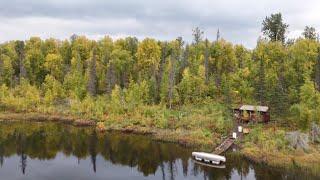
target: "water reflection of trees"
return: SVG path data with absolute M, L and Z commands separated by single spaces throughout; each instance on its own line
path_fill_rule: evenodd
M 54 159 L 58 152 L 62 152 L 66 155 L 72 155 L 77 157 L 79 161 L 88 157 L 90 158 L 93 171 L 96 172 L 96 158 L 99 153 L 104 159 L 113 163 L 131 167 L 135 167 L 146 176 L 155 174 L 158 169 L 163 179 L 167 179 L 174 180 L 180 169 L 184 176 L 196 176 L 205 179 L 230 179 L 233 173 L 237 174 L 241 177 L 246 177 L 252 168 L 255 172 L 256 179 L 269 179 L 280 175 L 271 170 L 269 173 L 265 166 L 252 166 L 240 156 L 234 154 L 228 155 L 228 161 L 225 169 L 216 169 L 195 164 L 189 159 L 191 151 L 174 144 L 160 143 L 153 141 L 148 137 L 133 135 L 127 135 L 116 133 L 109 133 L 103 134 L 97 133 L 93 128 L 76 128 L 59 124 L 48 123 L 44 124 L 36 124 L 10 123 L 10 125 L 0 124 L 0 161 L 1 167 L 4 162 L 4 158 L 17 154 L 20 158 L 20 167 L 23 174 L 27 167 L 27 157 L 32 158 L 37 158 L 41 160 L 47 160 Z

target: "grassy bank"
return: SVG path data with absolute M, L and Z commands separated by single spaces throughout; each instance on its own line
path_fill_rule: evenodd
M 98 131 L 116 131 L 126 133 L 149 135 L 155 140 L 160 141 L 177 143 L 184 146 L 191 147 L 197 147 L 201 149 L 210 151 L 215 146 L 220 142 L 220 134 L 206 134 L 201 130 L 189 130 L 175 129 L 177 130 L 169 129 L 162 129 L 153 127 L 144 127 L 136 125 L 121 125 L 108 122 L 108 126 L 102 125 L 101 126 L 101 122 L 97 122 L 87 119 L 81 119 L 75 116 L 71 116 L 47 114 L 31 113 L 0 113 L 0 121 L 19 121 L 42 122 L 60 122 L 76 126 L 96 126 Z
M 265 126 L 253 126 L 251 131 L 244 139 L 242 143 L 240 143 L 241 149 L 241 153 L 254 162 L 267 164 L 271 166 L 277 167 L 290 168 L 297 168 L 312 172 L 314 174 L 319 174 L 320 166 L 320 148 L 319 144 L 314 144 L 310 143 L 310 148 L 306 151 L 299 149 L 295 149 L 290 147 L 285 137 L 286 132 L 291 131 L 286 128 L 273 125 L 267 125 Z
M 75 113 L 71 110 L 65 109 L 63 113 L 57 110 L 51 109 L 42 113 L 36 111 L 32 112 L 0 112 L 0 120 L 15 121 L 19 120 L 32 121 L 52 121 L 61 122 L 78 126 L 96 125 L 98 130 L 103 131 L 118 131 L 126 133 L 147 134 L 152 136 L 155 140 L 178 143 L 182 145 L 196 147 L 204 150 L 211 151 L 216 145 L 220 143 L 222 137 L 226 135 L 232 125 L 230 119 L 222 113 L 225 108 L 217 104 L 204 104 L 200 106 L 185 106 L 177 110 L 170 110 L 164 107 L 158 106 L 140 106 L 134 111 L 129 111 L 122 113 L 105 113 L 97 118 L 92 115 L 90 119 L 91 114 L 80 110 Z
M 25 121 L 29 121 L 40 122 L 45 121 L 62 122 L 67 124 L 71 124 L 77 126 L 92 126 L 96 124 L 96 122 L 91 120 L 85 119 L 81 119 L 74 116 L 69 116 L 53 114 L 30 113 L 23 113 L 7 112 L 3 112 L 1 113 L 0 114 L 0 121 L 21 121 L 21 120 Z

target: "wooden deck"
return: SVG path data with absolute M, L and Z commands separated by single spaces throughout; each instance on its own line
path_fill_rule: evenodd
M 237 135 L 237 139 L 241 139 L 240 140 L 243 138 L 243 133 L 238 132 L 238 126 L 243 124 L 239 123 L 235 123 L 233 127 L 233 132 L 232 130 L 227 138 L 226 136 L 226 139 L 217 147 L 216 147 L 212 153 L 219 155 L 225 152 L 233 145 L 236 140 L 236 139 L 232 138 L 232 134 L 234 131 Z
M 215 149 L 213 152 L 215 154 L 219 155 L 223 153 L 229 149 L 233 144 L 235 141 L 235 139 L 234 139 L 230 137 L 228 138 L 225 140 L 224 140 L 222 144 L 221 144 L 216 148 Z

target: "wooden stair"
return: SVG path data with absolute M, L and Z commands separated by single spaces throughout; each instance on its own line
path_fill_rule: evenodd
M 236 140 L 230 137 L 226 139 L 225 139 L 222 144 L 221 144 L 216 148 L 215 149 L 213 152 L 215 154 L 219 155 L 226 151 L 232 146 L 235 141 Z
M 232 133 L 235 132 L 236 132 L 237 136 L 238 139 L 242 139 L 243 134 L 238 132 L 238 128 L 239 124 L 237 123 L 238 124 L 234 124 L 233 131 L 229 134 L 231 135 L 227 136 L 225 140 L 217 147 L 215 149 L 212 153 L 215 154 L 220 155 L 225 152 L 233 145 L 236 140 L 237 139 L 232 138 Z

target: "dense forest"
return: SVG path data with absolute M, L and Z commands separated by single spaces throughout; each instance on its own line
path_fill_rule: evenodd
M 193 29 L 193 41 L 188 43 L 182 37 L 169 41 L 162 41 L 151 38 L 146 38 L 141 41 L 134 37 L 128 37 L 115 40 L 107 36 L 99 40 L 90 40 L 84 36 L 72 35 L 69 40 L 48 39 L 43 40 L 38 37 L 33 37 L 25 41 L 13 41 L 5 42 L 0 45 L 0 111 L 16 112 L 70 113 L 95 119 L 99 121 L 114 114 L 125 114 L 126 118 L 131 118 L 138 108 L 143 109 L 142 117 L 158 118 L 154 111 L 178 111 L 186 107 L 198 108 L 204 104 L 214 105 L 214 109 L 204 110 L 204 116 L 212 111 L 221 112 L 221 117 L 226 117 L 230 109 L 241 104 L 249 104 L 266 105 L 270 107 L 272 120 L 280 124 L 286 124 L 302 129 L 309 129 L 312 123 L 320 123 L 320 57 L 320 45 L 315 28 L 306 26 L 302 35 L 296 39 L 286 39 L 289 26 L 283 22 L 282 15 L 278 13 L 265 18 L 262 23 L 262 32 L 265 37 L 259 37 L 255 48 L 249 49 L 241 45 L 235 45 L 223 39 L 218 32 L 214 40 L 207 39 L 200 28 Z M 153 126 L 165 128 L 170 125 L 170 117 L 165 122 L 159 121 Z M 176 116 L 173 112 L 176 124 L 184 117 L 183 113 Z M 225 122 L 218 118 L 213 121 Z M 213 112 L 212 117 L 220 117 Z M 144 124 L 141 122 L 131 122 L 135 124 Z M 140 116 L 136 121 L 143 121 Z M 163 112 L 162 116 L 166 117 L 167 113 Z M 201 117 L 194 115 L 196 119 Z

